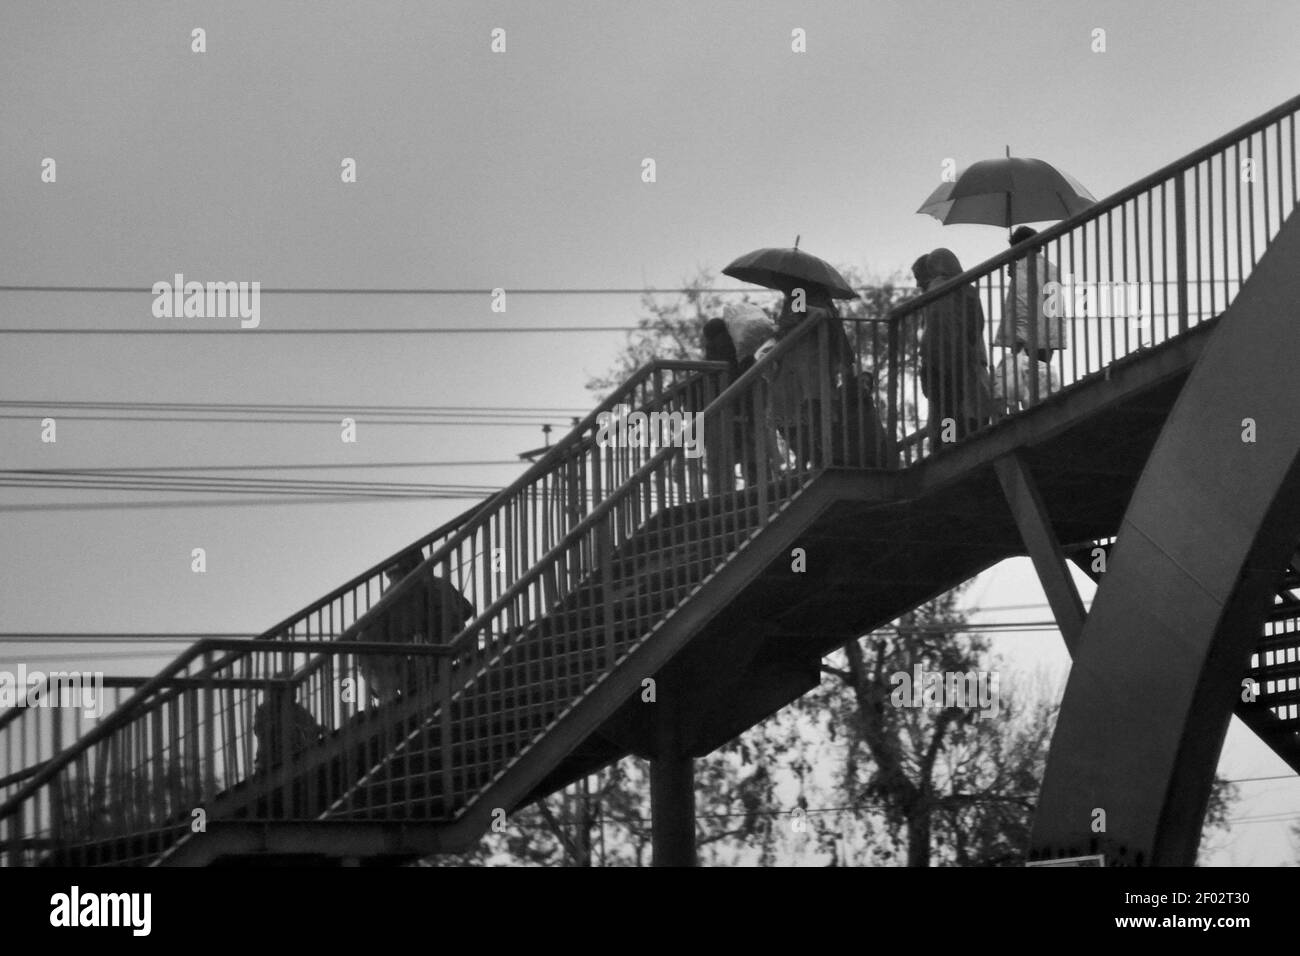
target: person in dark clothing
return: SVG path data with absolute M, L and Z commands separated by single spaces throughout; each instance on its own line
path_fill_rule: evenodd
M 475 608 L 456 588 L 427 569 L 419 572 L 423 560 L 419 549 L 405 553 L 386 573 L 391 588 L 411 574 L 421 574 L 418 583 L 402 596 L 401 600 L 368 623 L 357 635 L 357 640 L 401 644 L 439 645 L 448 641 L 476 616 Z M 419 675 L 431 673 L 435 658 L 428 657 L 413 658 L 397 655 L 363 655 L 358 658 L 358 666 L 375 702 L 385 702 L 416 690 L 420 683 Z
M 254 766 L 257 772 L 264 772 L 278 766 L 284 761 L 286 743 L 290 761 L 323 739 L 323 731 L 309 711 L 296 702 L 296 688 L 277 683 L 272 687 L 254 713 L 253 727 L 257 748 Z
M 704 361 L 724 361 L 728 363 L 733 377 L 738 374 L 739 366 L 736 349 L 726 324 L 722 318 L 713 318 L 706 322 L 702 330 Z
M 983 338 L 985 318 L 976 288 L 965 284 L 925 308 L 920 344 L 920 379 L 922 391 L 930 403 L 928 426 L 933 449 L 942 448 L 946 421 L 952 421 L 951 437 L 958 440 L 987 423 L 991 408 L 991 394 L 987 352 Z M 956 256 L 949 250 L 941 248 L 930 253 L 919 273 L 925 277 L 928 291 L 961 274 L 963 270 Z
M 732 489 L 735 465 L 740 464 L 745 481 L 750 485 L 759 480 L 759 457 L 761 436 L 755 431 L 750 403 L 740 402 L 726 407 L 722 413 L 731 419 L 730 427 L 720 435 L 712 426 L 707 430 L 705 443 L 709 470 L 714 477 L 715 487 L 719 492 Z M 723 318 L 713 318 L 706 322 L 702 331 L 704 359 L 708 361 L 725 361 L 729 368 L 729 383 L 739 377 L 754 361 L 752 354 L 747 356 L 743 368 L 729 326 Z M 726 448 L 719 447 L 727 434 Z
M 919 291 L 923 293 L 927 288 L 929 281 L 929 275 L 927 262 L 929 255 L 928 253 L 918 257 L 911 266 L 911 270 L 917 283 Z

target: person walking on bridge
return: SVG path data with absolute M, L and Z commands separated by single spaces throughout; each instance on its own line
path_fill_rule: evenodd
M 957 441 L 986 424 L 991 410 L 991 388 L 988 357 L 984 342 L 985 315 L 975 286 L 967 284 L 954 289 L 925 309 L 919 349 L 921 390 L 929 402 L 928 429 L 933 451 L 948 442 Z M 913 265 L 913 273 L 925 282 L 926 292 L 938 287 L 964 272 L 956 255 L 946 248 L 938 248 Z
M 760 362 L 787 336 L 807 324 L 823 324 L 823 329 L 804 335 L 797 345 L 777 360 L 768 375 L 771 413 L 773 421 L 799 466 L 809 462 L 815 467 L 833 464 L 843 457 L 842 422 L 839 414 L 838 389 L 852 375 L 856 360 L 833 301 L 826 291 L 814 286 L 788 289 L 777 323 L 777 334 L 759 349 L 756 357 Z M 823 415 L 830 415 L 832 449 L 825 449 L 823 437 Z M 826 351 L 823 359 L 819 340 L 826 338 Z M 824 408 L 823 391 L 830 396 L 829 408 Z M 828 450 L 834 460 L 827 460 Z
M 404 554 L 385 572 L 391 589 L 410 575 L 419 574 L 418 580 L 399 600 L 361 628 L 355 639 L 365 642 L 436 645 L 445 643 L 476 615 L 475 608 L 454 586 L 428 569 L 418 571 L 424 562 L 419 549 Z M 430 673 L 435 658 L 394 654 L 358 656 L 357 665 L 375 703 L 384 703 L 427 686 L 428 682 L 420 680 L 420 675 Z M 452 664 L 453 658 L 444 658 L 444 663 Z
M 1038 401 L 1044 399 L 1058 387 L 1051 370 L 1053 353 L 1068 347 L 1068 332 L 1063 315 L 1051 315 L 1046 302 L 1051 293 L 1048 284 L 1059 282 L 1057 267 L 1042 250 L 1035 250 L 1010 265 L 1010 283 L 1003 310 L 1003 315 L 994 343 L 1009 350 L 1009 355 L 1000 362 L 994 381 L 995 398 L 1011 410 L 1028 407 L 1033 401 L 1032 376 L 1037 376 Z M 1038 230 L 1022 225 L 1010 236 L 1010 245 L 1014 247 L 1035 237 Z M 1031 303 L 1031 285 L 1037 291 Z

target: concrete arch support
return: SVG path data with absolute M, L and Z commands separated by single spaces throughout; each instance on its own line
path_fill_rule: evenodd
M 1215 331 L 1172 411 L 1130 501 L 1110 561 L 1087 618 L 1067 686 L 1034 824 L 1031 854 L 1037 858 L 1104 852 L 1108 865 L 1190 865 L 1194 859 L 1213 774 L 1245 668 L 1275 585 L 1300 533 L 1300 219 L 1292 213 Z

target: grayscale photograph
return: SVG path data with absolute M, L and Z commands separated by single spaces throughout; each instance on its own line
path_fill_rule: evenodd
M 664 884 L 632 882 L 635 868 L 871 870 L 853 898 L 901 908 L 951 869 L 973 915 L 1013 891 L 1029 912 L 1075 892 L 1078 930 L 1118 935 L 1153 927 L 1229 934 L 1285 916 L 1276 892 L 1300 858 L 1300 227 L 1300 6 L 1291 1 L 838 0 L 149 2 L 4 0 L 0 14 L 0 637 L 0 892 L 29 894 L 16 924 L 181 939 L 178 894 L 246 889 L 265 917 L 345 892 L 409 901 L 395 922 L 418 925 L 420 893 L 451 915 L 473 869 L 473 896 L 577 892 L 524 870 L 618 868 L 624 877 L 581 884 L 601 913 Z M 1056 883 L 1037 867 L 1099 870 Z

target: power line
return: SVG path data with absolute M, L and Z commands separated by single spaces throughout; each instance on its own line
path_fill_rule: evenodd
M 175 657 L 175 653 L 170 650 L 143 650 L 111 651 L 98 652 L 93 655 L 93 660 L 169 660 Z M 34 659 L 44 662 L 71 662 L 80 663 L 86 661 L 88 656 L 84 653 L 62 653 L 50 654 L 42 653 L 38 656 L 33 655 Z
M 289 485 L 234 486 L 209 484 L 182 486 L 149 483 L 110 485 L 71 482 L 52 485 L 6 481 L 0 478 L 0 488 L 19 488 L 46 491 L 75 490 L 158 492 L 165 493 L 215 493 L 240 496 L 270 493 L 281 494 L 298 498 L 306 497 L 317 498 L 356 494 L 388 499 L 422 499 L 449 495 L 485 498 L 494 492 L 488 488 L 468 486 L 382 487 L 371 488 L 363 484 L 352 487 L 347 485 L 299 488 Z
M 502 286 L 505 295 L 632 295 L 757 294 L 779 295 L 779 291 L 758 287 L 712 288 L 661 288 L 598 287 L 516 288 Z M 275 288 L 259 287 L 259 294 L 294 295 L 419 295 L 492 296 L 495 289 L 416 287 L 341 288 L 337 287 L 297 287 Z M 0 284 L 0 292 L 95 293 L 156 295 L 151 287 L 115 286 L 20 285 Z M 859 291 L 870 289 L 865 285 Z
M 385 335 L 408 334 L 481 334 L 582 333 L 629 332 L 641 330 L 640 325 L 621 326 L 600 325 L 594 326 L 436 327 L 382 327 L 367 329 L 332 328 L 318 329 L 213 329 L 191 328 L 151 329 L 110 329 L 89 327 L 69 328 L 0 328 L 0 334 L 39 335 L 169 335 L 175 334 L 194 335 L 241 335 L 247 339 L 257 336 L 282 335 Z
M 479 500 L 483 495 L 463 494 L 434 494 L 418 496 L 359 495 L 250 498 L 237 500 L 213 499 L 162 502 L 148 501 L 113 503 L 106 502 L 51 504 L 0 505 L 0 513 L 52 512 L 56 511 L 129 510 L 187 508 L 238 507 L 302 504 L 314 505 L 333 504 L 411 501 L 452 500 Z
M 187 632 L 169 631 L 140 634 L 136 632 L 76 632 L 72 631 L 38 632 L 11 631 L 0 633 L 0 641 L 18 641 L 27 639 L 56 642 L 96 641 L 101 640 L 131 640 L 137 637 L 142 640 L 196 641 L 208 637 L 251 637 L 256 635 L 242 634 L 215 634 L 203 632 Z M 1233 783 L 1259 779 L 1280 779 L 1278 778 L 1244 778 L 1240 780 L 1228 781 Z
M 518 459 L 484 460 L 454 460 L 407 462 L 374 462 L 271 464 L 159 466 L 122 466 L 78 468 L 74 467 L 34 469 L 0 469 L 0 474 L 34 475 L 80 473 L 91 475 L 140 472 L 161 472 L 273 471 L 439 467 L 521 465 Z
M 249 633 L 198 633 L 160 632 L 146 633 L 124 632 L 33 632 L 11 631 L 0 633 L 0 641 L 14 643 L 189 643 L 207 639 L 253 639 L 258 635 Z M 328 635 L 323 638 L 314 634 L 312 639 L 327 639 L 338 635 Z
M 520 416 L 586 415 L 588 408 L 527 406 L 493 406 L 385 405 L 337 403 L 232 403 L 210 402 L 165 402 L 110 400 L 105 401 L 85 400 L 0 400 L 0 407 L 45 409 L 58 408 L 188 411 L 244 411 L 262 413 L 289 413 L 302 414 L 326 412 L 367 413 L 395 415 Z
M 283 501 L 298 500 L 335 501 L 347 498 L 398 501 L 407 500 L 482 499 L 490 496 L 491 492 L 473 488 L 437 487 L 414 489 L 368 490 L 364 487 L 352 488 L 299 489 L 273 486 L 244 488 L 223 486 L 172 487 L 152 485 L 132 485 L 115 488 L 93 485 L 35 486 L 0 482 L 0 488 L 31 488 L 44 491 L 77 490 L 152 492 L 168 494 L 195 493 L 214 493 L 233 497 L 215 499 L 231 504 L 237 504 L 241 501 L 263 501 L 267 499 L 253 496 L 270 494 L 285 496 Z M 59 506 L 104 505 L 108 507 L 124 507 L 128 504 L 143 505 L 191 504 L 179 499 L 165 500 L 143 500 L 115 505 L 108 502 L 48 502 L 25 505 L 1 505 L 2 510 L 59 510 Z
M 0 484 L 18 487 L 48 488 L 77 487 L 114 488 L 146 486 L 181 489 L 212 487 L 251 488 L 262 489 L 286 487 L 302 490 L 396 490 L 417 492 L 423 490 L 471 490 L 487 492 L 498 490 L 497 486 L 479 483 L 457 482 L 359 480 L 338 478 L 327 479 L 296 477 L 225 476 L 194 474 L 106 473 L 65 471 L 53 474 L 14 472 L 0 473 Z
M 125 422 L 158 424 L 170 422 L 185 423 L 256 424 L 328 424 L 338 427 L 338 418 L 313 418 L 190 416 L 185 415 L 145 416 L 117 415 L 89 415 L 77 413 L 61 413 L 56 417 L 76 421 Z M 531 427 L 557 420 L 539 417 L 531 418 L 521 418 L 516 421 L 494 421 L 481 419 L 447 420 L 424 420 L 362 418 L 356 423 L 370 425 L 401 425 L 431 427 Z M 0 420 L 33 421 L 33 416 L 28 414 L 0 414 Z

